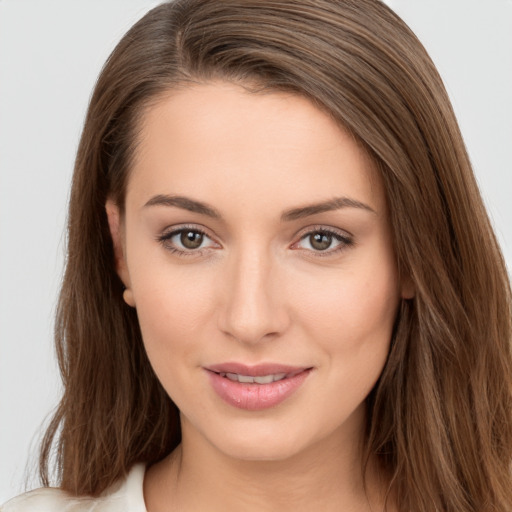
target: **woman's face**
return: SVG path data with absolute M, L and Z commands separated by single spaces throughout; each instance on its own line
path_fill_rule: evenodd
M 126 213 L 118 230 L 116 205 L 106 203 L 118 260 L 118 271 L 128 289 L 125 298 L 136 308 L 147 353 L 159 380 L 181 412 L 184 439 L 201 439 L 216 450 L 237 458 L 278 460 L 337 439 L 357 440 L 364 426 L 364 401 L 385 365 L 401 290 L 398 281 L 382 183 L 368 158 L 351 136 L 305 98 L 286 93 L 250 93 L 241 87 L 220 82 L 177 89 L 149 109 L 144 119 L 136 160 L 127 186 Z

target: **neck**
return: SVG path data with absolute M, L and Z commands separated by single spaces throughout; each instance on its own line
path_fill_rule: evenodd
M 280 512 L 289 510 L 304 512 L 313 510 L 355 512 L 380 511 L 384 509 L 384 482 L 380 481 L 375 461 L 370 461 L 364 481 L 362 466 L 362 442 L 348 442 L 338 431 L 314 446 L 283 460 L 256 461 L 236 459 L 220 452 L 194 430 L 184 428 L 182 444 L 168 457 L 148 470 L 144 485 L 144 490 L 148 511 L 183 512 L 202 510 L 213 512 L 231 510 L 243 510 L 247 512 Z

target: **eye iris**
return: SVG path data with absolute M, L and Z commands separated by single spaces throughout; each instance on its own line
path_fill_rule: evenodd
M 316 233 L 310 236 L 310 242 L 312 247 L 317 250 L 322 251 L 327 249 L 331 246 L 332 240 L 332 235 L 324 233 Z
M 195 249 L 201 246 L 203 239 L 203 234 L 198 232 L 190 231 L 183 231 L 180 236 L 180 241 L 185 248 L 190 249 Z

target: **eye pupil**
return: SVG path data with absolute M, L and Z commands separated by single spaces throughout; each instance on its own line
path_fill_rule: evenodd
M 203 239 L 203 234 L 198 232 L 192 231 L 183 231 L 180 236 L 180 240 L 183 246 L 188 249 L 195 249 L 201 246 Z
M 332 240 L 332 235 L 324 233 L 316 233 L 310 236 L 310 242 L 312 247 L 317 250 L 322 251 L 327 249 L 331 246 Z

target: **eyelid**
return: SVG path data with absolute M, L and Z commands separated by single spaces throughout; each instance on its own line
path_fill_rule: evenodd
M 297 239 L 290 247 L 291 249 L 303 251 L 306 253 L 312 254 L 316 257 L 325 257 L 334 255 L 339 253 L 356 244 L 355 243 L 353 235 L 347 231 L 330 226 L 322 225 L 313 225 L 302 229 L 297 233 L 295 237 Z M 319 232 L 330 235 L 338 239 L 340 243 L 335 248 L 322 251 L 320 250 L 316 251 L 311 249 L 297 247 L 300 242 L 311 235 Z
M 209 249 L 221 247 L 221 244 L 216 239 L 216 237 L 211 234 L 210 231 L 203 226 L 196 224 L 179 224 L 177 225 L 173 225 L 166 228 L 156 237 L 156 240 L 163 245 L 165 249 L 182 256 L 199 256 L 205 251 Z M 217 247 L 204 247 L 196 249 L 189 249 L 178 247 L 171 245 L 170 241 L 173 237 L 182 232 L 187 230 L 197 232 L 211 240 Z
M 323 224 L 315 224 L 300 229 L 296 234 L 294 238 L 302 239 L 306 235 L 316 232 L 322 232 L 331 233 L 339 236 L 345 238 L 353 238 L 353 234 L 346 230 Z
M 210 249 L 222 248 L 222 246 L 210 232 L 211 231 L 201 225 L 188 223 L 184 224 L 173 225 L 165 228 L 155 239 L 167 250 L 180 256 L 200 256 L 206 251 Z M 349 247 L 354 245 L 353 235 L 347 231 L 330 226 L 322 225 L 312 225 L 301 229 L 294 237 L 296 241 L 291 244 L 290 248 L 312 254 L 316 257 L 331 256 L 345 250 Z M 212 242 L 214 246 L 204 247 L 196 249 L 190 249 L 178 247 L 170 242 L 173 237 L 186 230 L 194 231 L 199 233 L 206 237 Z M 324 233 L 332 236 L 338 240 L 339 244 L 332 249 L 318 250 L 297 247 L 301 241 L 315 233 Z

